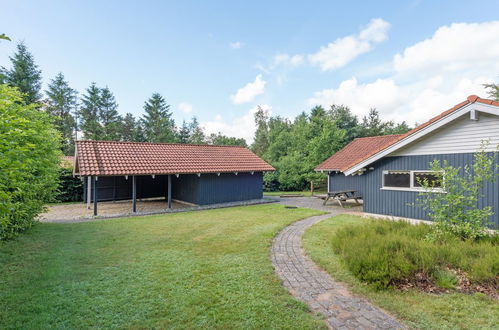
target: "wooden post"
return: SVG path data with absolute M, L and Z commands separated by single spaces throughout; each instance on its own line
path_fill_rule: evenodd
M 92 178 L 93 177 L 89 176 L 87 178 L 87 209 L 90 209 L 91 202 L 92 190 Z
M 96 181 L 96 177 L 94 176 L 92 177 L 93 195 L 93 205 L 94 203 L 93 214 L 95 216 L 97 216 L 98 212 L 97 207 L 97 192 Z
M 136 213 L 136 176 L 132 176 L 132 212 L 135 213 Z
M 168 175 L 168 194 L 167 198 L 168 202 L 168 208 L 171 209 L 172 207 L 172 195 L 171 197 L 172 190 L 172 186 L 171 175 Z
M 311 196 L 315 195 L 314 194 L 314 182 L 312 181 L 310 182 Z

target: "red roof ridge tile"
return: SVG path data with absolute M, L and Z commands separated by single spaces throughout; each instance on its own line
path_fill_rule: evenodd
M 106 143 L 127 144 L 137 144 L 158 145 L 170 145 L 191 146 L 212 147 L 224 147 L 239 148 L 243 148 L 247 149 L 247 147 L 235 145 L 223 145 L 201 144 L 180 143 L 170 142 L 147 142 L 129 141 L 125 141 L 103 140 L 88 140 L 85 139 L 81 140 L 77 140 L 77 142 L 91 142 Z

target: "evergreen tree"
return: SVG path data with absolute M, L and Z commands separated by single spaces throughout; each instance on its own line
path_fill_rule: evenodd
M 101 90 L 96 85 L 93 81 L 90 86 L 86 89 L 86 93 L 82 96 L 81 100 L 82 104 L 79 113 L 81 120 L 80 128 L 84 135 L 84 139 L 98 140 L 102 138 L 103 132 L 102 128 L 99 122 L 99 115 L 101 107 Z
M 499 101 L 499 84 L 485 84 L 483 85 L 487 90 L 487 94 L 488 92 L 489 97 L 496 101 Z
M 371 108 L 367 116 L 363 117 L 362 125 L 362 135 L 365 137 L 372 136 L 376 136 L 383 135 L 386 127 L 386 124 L 382 122 L 380 118 L 379 113 L 375 108 Z
M 168 105 L 163 97 L 158 93 L 154 93 L 148 101 L 146 101 L 144 107 L 145 113 L 142 119 L 142 123 L 144 131 L 144 135 L 147 142 L 174 142 L 175 138 L 175 124 L 170 109 L 170 105 Z
M 17 87 L 23 94 L 23 98 L 26 104 L 34 103 L 40 101 L 41 95 L 41 71 L 35 63 L 32 55 L 28 50 L 26 46 L 22 42 L 17 45 L 17 50 L 12 57 L 9 57 L 12 65 L 12 69 L 1 68 L 1 80 L 5 83 L 13 87 Z
M 118 106 L 115 100 L 114 96 L 107 86 L 100 91 L 100 105 L 98 115 L 99 119 L 102 129 L 102 135 L 99 139 L 106 140 L 111 140 L 115 141 L 120 140 L 121 136 L 121 129 L 122 119 L 119 115 L 117 110 Z
M 189 126 L 185 120 L 183 120 L 182 125 L 178 130 L 177 135 L 177 142 L 182 143 L 188 143 L 189 141 L 190 133 Z
M 140 141 L 138 129 L 138 124 L 135 118 L 131 113 L 127 113 L 123 119 L 121 127 L 121 136 L 123 141 L 127 141 L 132 142 Z
M 66 155 L 72 155 L 74 152 L 74 134 L 76 122 L 71 112 L 76 108 L 77 100 L 77 94 L 76 90 L 72 89 L 62 73 L 60 73 L 49 83 L 48 88 L 45 92 L 47 96 L 45 110 L 53 117 L 56 128 L 60 131 L 62 138 L 61 144 L 63 153 Z
M 206 144 L 206 137 L 203 130 L 200 126 L 198 121 L 196 117 L 192 117 L 191 121 L 188 126 L 189 128 L 189 136 L 188 143 L 193 144 Z

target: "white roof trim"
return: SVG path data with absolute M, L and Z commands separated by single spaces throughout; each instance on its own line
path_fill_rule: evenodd
M 346 175 L 350 175 L 378 160 L 384 157 L 426 135 L 471 111 L 474 110 L 495 115 L 499 115 L 498 109 L 499 107 L 476 102 L 474 103 L 470 103 L 456 110 L 444 117 L 397 142 L 350 168 L 343 173 Z

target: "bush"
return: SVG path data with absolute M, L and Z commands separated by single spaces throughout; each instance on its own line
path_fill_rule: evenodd
M 38 105 L 34 104 L 27 105 L 23 103 L 22 94 L 15 89 L 4 85 L 0 85 L 0 236 L 0 240 L 7 239 L 32 226 L 35 218 L 43 209 L 45 202 L 53 200 L 57 187 L 58 172 L 60 159 L 60 152 L 59 135 L 51 123 L 49 115 L 38 109 Z
M 83 183 L 80 179 L 73 176 L 72 169 L 66 168 L 61 168 L 59 172 L 59 183 L 58 192 L 55 198 L 56 202 L 77 202 L 83 200 Z
M 486 154 L 485 149 L 488 143 L 482 143 L 480 150 L 475 153 L 473 163 L 462 168 L 450 166 L 446 160 L 442 164 L 437 160 L 430 163 L 431 170 L 439 174 L 433 182 L 425 180 L 420 183 L 424 190 L 418 197 L 418 204 L 428 211 L 428 215 L 436 223 L 426 238 L 436 241 L 449 234 L 464 240 L 469 239 L 475 240 L 488 235 L 487 228 L 489 217 L 494 214 L 492 206 L 479 207 L 479 200 L 485 197 L 484 192 L 487 183 L 492 184 L 496 182 L 499 167 L 496 163 L 497 153 Z M 435 184 L 444 188 L 445 193 L 439 192 L 434 189 Z
M 439 242 L 433 242 L 424 239 L 431 230 L 431 225 L 413 225 L 402 221 L 398 222 L 378 220 L 374 220 L 360 225 L 352 225 L 339 229 L 335 234 L 332 240 L 333 250 L 339 254 L 351 272 L 362 281 L 367 282 L 380 289 L 386 288 L 398 281 L 408 278 L 416 273 L 423 273 L 433 277 L 442 278 L 441 270 L 445 268 L 458 269 L 465 271 L 471 280 L 476 282 L 489 281 L 497 281 L 499 274 L 499 236 L 487 237 L 477 241 L 464 241 L 450 235 L 446 239 Z

